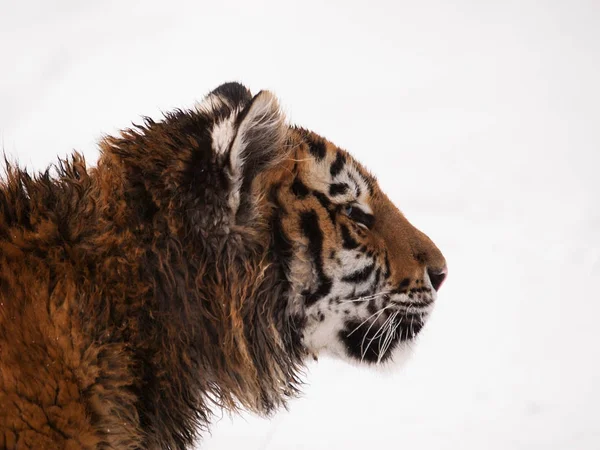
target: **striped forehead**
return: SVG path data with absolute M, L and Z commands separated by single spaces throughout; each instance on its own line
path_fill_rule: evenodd
M 331 201 L 338 204 L 357 203 L 361 205 L 366 212 L 372 212 L 369 206 L 369 201 L 373 193 L 373 188 L 375 181 L 347 152 L 338 148 L 324 139 L 312 137 L 309 141 L 307 158 L 309 162 L 306 172 L 303 177 L 311 187 L 327 194 Z

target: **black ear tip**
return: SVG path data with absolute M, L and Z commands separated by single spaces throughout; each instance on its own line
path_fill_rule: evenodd
M 218 96 L 230 100 L 232 104 L 236 104 L 245 103 L 249 102 L 252 98 L 251 91 L 239 82 L 226 82 L 215 89 L 209 94 Z

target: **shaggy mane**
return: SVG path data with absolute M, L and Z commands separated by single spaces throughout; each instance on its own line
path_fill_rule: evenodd
M 232 410 L 243 407 L 266 415 L 297 393 L 300 382 L 297 374 L 303 355 L 294 323 L 285 312 L 286 277 L 267 254 L 276 250 L 268 232 L 270 204 L 265 196 L 263 212 L 254 212 L 252 226 L 228 223 L 219 191 L 227 189 L 227 182 L 218 171 L 202 131 L 206 126 L 204 116 L 177 111 L 158 124 L 147 118 L 143 125 L 124 131 L 121 137 L 107 137 L 101 144 L 102 154 L 97 167 L 89 170 L 79 154 L 57 164 L 54 177 L 47 171 L 34 177 L 8 162 L 5 179 L 0 186 L 0 405 L 0 430 L 0 444 L 4 449 L 21 438 L 19 417 L 36 417 L 37 402 L 60 405 L 54 417 L 39 417 L 39 423 L 28 424 L 50 443 L 72 440 L 76 448 L 185 448 L 197 438 L 195 430 L 206 428 L 214 407 Z M 80 421 L 86 416 L 91 417 L 100 433 Z M 90 405 L 86 415 L 77 409 L 80 404 Z M 61 430 L 49 428 L 47 423 L 62 423 Z M 26 344 L 37 342 L 35 353 Z M 32 411 L 18 411 L 24 405 Z

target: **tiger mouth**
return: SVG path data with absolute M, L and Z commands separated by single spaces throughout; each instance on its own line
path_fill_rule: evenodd
M 354 292 L 348 299 L 342 300 L 337 297 L 334 301 L 338 304 L 342 304 L 351 303 L 373 305 L 379 302 L 383 304 L 392 304 L 396 307 L 403 310 L 410 311 L 429 312 L 429 311 L 434 304 L 436 299 L 435 293 L 427 295 L 422 295 L 418 297 L 402 295 L 398 295 L 393 292 L 387 293 L 365 294 L 361 296 L 357 296 Z
M 413 313 L 426 313 L 431 311 L 434 305 L 435 299 L 431 298 L 422 299 L 418 301 L 412 300 L 408 302 L 402 299 L 389 298 L 388 303 L 393 305 L 402 311 L 406 312 L 408 314 Z
M 388 360 L 397 346 L 404 342 L 412 341 L 419 334 L 425 323 L 427 314 L 403 311 L 398 308 L 393 311 L 385 312 L 380 316 L 368 321 L 361 321 L 357 319 L 353 319 L 346 321 L 343 329 L 339 332 L 339 336 L 349 356 L 370 363 L 379 363 Z

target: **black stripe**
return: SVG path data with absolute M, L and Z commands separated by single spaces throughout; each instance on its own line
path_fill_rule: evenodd
M 331 196 L 342 195 L 346 193 L 348 191 L 349 187 L 346 183 L 334 183 L 336 184 L 331 184 L 329 188 L 329 193 Z
M 374 271 L 375 265 L 374 263 L 371 264 L 349 275 L 343 277 L 341 281 L 352 283 L 360 283 L 366 281 Z
M 323 243 L 323 235 L 319 225 L 319 219 L 317 214 L 314 210 L 305 212 L 301 215 L 300 222 L 302 231 L 309 241 L 308 246 L 309 254 L 313 261 L 318 279 L 317 281 L 318 285 L 316 291 L 312 292 L 307 291 L 302 293 L 305 297 L 305 304 L 307 308 L 320 299 L 324 297 L 330 293 L 332 285 L 331 279 L 324 274 L 322 257 Z
M 313 195 L 316 197 L 319 202 L 327 211 L 331 220 L 335 224 L 336 222 L 336 212 L 334 208 L 332 203 L 326 195 L 319 191 L 313 191 Z
M 343 248 L 348 250 L 352 250 L 358 247 L 359 243 L 351 236 L 350 232 L 346 226 L 346 225 L 342 224 L 341 226 L 342 242 Z
M 381 268 L 378 267 L 375 274 L 374 286 L 376 289 L 379 284 L 381 275 Z
M 291 186 L 291 190 L 298 198 L 302 199 L 306 197 L 309 193 L 309 190 L 297 176 Z
M 281 210 L 285 212 L 285 210 L 283 207 L 282 203 L 280 202 L 278 194 L 281 187 L 281 183 L 275 183 L 270 189 L 268 194 L 268 198 L 269 200 L 276 208 Z
M 385 266 L 384 279 L 388 279 L 390 277 L 391 273 L 391 269 L 388 256 L 386 252 L 384 263 Z
M 412 293 L 416 293 L 431 292 L 431 289 L 423 286 L 421 287 L 410 289 L 411 294 Z
M 348 174 L 348 176 L 353 183 L 354 183 L 356 191 L 356 196 L 357 198 L 360 197 L 362 192 L 358 183 L 354 177 L 352 175 Z
M 357 207 L 353 207 L 350 216 L 350 218 L 356 222 L 364 225 L 370 229 L 374 226 L 375 219 L 374 215 L 365 212 L 361 209 Z
M 271 252 L 273 253 L 275 261 L 284 268 L 287 275 L 293 255 L 293 251 L 291 243 L 283 228 L 281 213 L 277 210 L 271 219 L 272 241 Z
M 317 199 L 324 208 L 329 209 L 332 205 L 332 203 L 327 196 L 323 193 L 315 190 L 312 193 Z
M 293 255 L 293 250 L 291 242 L 284 230 L 282 221 L 283 217 L 286 213 L 278 197 L 278 192 L 281 187 L 281 184 L 276 184 L 269 190 L 269 199 L 276 207 L 273 215 L 270 221 L 271 234 L 272 238 L 270 249 L 274 257 L 275 262 L 279 265 L 281 271 L 280 276 L 282 281 L 287 280 L 287 275 Z
M 362 179 L 367 187 L 370 194 L 371 195 L 373 195 L 373 182 L 372 178 L 365 175 L 359 172 L 359 174 Z
M 338 151 L 336 157 L 336 158 L 330 167 L 330 173 L 332 177 L 336 176 L 341 172 L 344 167 L 346 161 L 345 157 L 342 153 Z
M 374 194 L 374 181 L 370 181 L 368 184 L 368 188 L 370 196 L 372 197 Z
M 309 148 L 310 153 L 319 161 L 323 159 L 326 154 L 326 149 L 325 142 L 321 139 L 317 139 L 319 138 L 313 139 L 309 138 L 308 142 Z
M 395 289 L 391 291 L 391 294 L 403 294 L 407 292 L 407 289 L 410 284 L 410 279 L 408 278 L 404 278 Z

